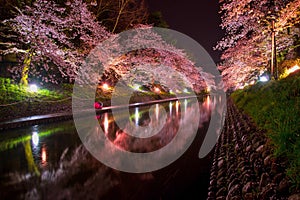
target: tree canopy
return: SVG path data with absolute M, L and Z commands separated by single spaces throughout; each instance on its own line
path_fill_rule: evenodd
M 164 41 L 161 35 L 155 33 L 149 25 L 132 25 L 136 31 L 128 35 L 131 39 L 129 45 L 132 49 L 128 51 L 124 51 L 122 55 L 113 55 L 127 45 L 118 40 L 118 35 L 111 32 L 104 27 L 103 24 L 97 21 L 97 16 L 88 8 L 93 5 L 94 9 L 100 6 L 104 6 L 105 1 L 97 1 L 97 4 L 91 5 L 93 1 L 86 3 L 82 0 L 76 0 L 68 1 L 63 4 L 45 0 L 36 0 L 32 5 L 21 8 L 16 7 L 16 12 L 15 17 L 2 21 L 9 29 L 14 39 L 7 39 L 7 49 L 0 50 L 2 54 L 17 53 L 21 62 L 10 70 L 15 76 L 21 78 L 21 83 L 25 85 L 30 81 L 34 80 L 46 83 L 48 82 L 57 83 L 64 81 L 73 82 L 77 75 L 79 68 L 83 68 L 86 73 L 82 76 L 85 80 L 97 82 L 99 78 L 99 72 L 98 68 L 102 63 L 106 63 L 106 58 L 110 64 L 106 65 L 103 71 L 107 74 L 102 77 L 113 77 L 115 83 L 120 78 L 125 77 L 131 80 L 131 84 L 145 81 L 143 74 L 147 73 L 148 83 L 153 83 L 152 79 L 160 76 L 166 78 L 160 80 L 162 84 L 166 85 L 171 83 L 174 90 L 183 90 L 183 87 L 191 87 L 198 92 L 207 88 L 209 78 L 201 77 L 201 75 L 194 64 L 188 57 L 184 50 L 179 49 Z M 112 41 L 108 45 L 109 52 L 97 51 L 106 40 Z M 154 43 L 159 49 L 143 49 L 143 47 Z M 133 0 L 120 1 L 118 5 L 134 3 Z M 95 65 L 88 61 L 95 55 Z M 121 14 L 127 15 L 125 11 L 127 9 L 125 5 Z M 192 86 L 185 85 L 186 82 L 192 83 Z M 117 31 L 115 22 L 113 30 Z M 133 48 L 136 44 L 138 49 Z
M 226 32 L 225 37 L 217 44 L 216 49 L 223 51 L 222 58 L 222 63 L 219 64 L 219 68 L 222 72 L 223 78 L 227 84 L 227 88 L 235 88 L 244 86 L 256 80 L 258 76 L 267 70 L 270 58 L 271 50 L 271 18 L 275 17 L 275 25 L 277 48 L 277 52 L 284 57 L 291 55 L 294 48 L 294 44 L 298 39 L 300 35 L 299 26 L 300 4 L 300 0 L 260 0 L 234 0 L 230 1 L 224 0 L 220 0 L 220 12 L 222 15 L 222 21 L 221 26 Z
M 15 53 L 21 53 L 20 56 L 23 61 L 20 66 L 14 66 L 11 70 L 13 74 L 20 75 L 21 70 L 21 82 L 26 85 L 27 81 L 28 73 L 33 74 L 36 79 L 41 78 L 43 82 L 57 82 L 59 80 L 59 76 L 70 81 L 74 80 L 76 74 L 76 70 L 81 64 L 84 58 L 89 52 L 93 48 L 101 41 L 110 35 L 103 26 L 98 23 L 92 13 L 87 9 L 87 5 L 80 0 L 76 0 L 67 8 L 62 7 L 52 1 L 38 0 L 31 6 L 26 6 L 20 11 L 17 7 L 18 14 L 16 17 L 3 21 L 7 25 L 16 33 L 17 38 L 14 42 L 10 43 L 8 48 L 2 52 L 2 54 Z

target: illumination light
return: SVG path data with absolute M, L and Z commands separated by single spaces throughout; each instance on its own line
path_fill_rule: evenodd
M 265 82 L 269 81 L 269 77 L 264 75 L 265 76 L 260 76 L 259 79 L 260 82 Z
M 102 86 L 102 87 L 104 90 L 108 90 L 109 89 L 109 85 L 106 83 L 105 82 Z
M 210 110 L 211 102 L 210 96 L 206 96 L 208 97 L 206 98 L 203 104 L 206 109 L 209 110 Z
M 180 92 L 177 88 L 176 91 L 176 93 L 179 94 L 181 93 L 181 90 Z
M 176 113 L 178 116 L 179 106 L 179 101 L 176 101 L 175 105 L 176 109 Z
M 137 106 L 135 109 L 135 123 L 138 127 L 139 121 L 139 116 L 140 118 L 139 114 L 139 110 Z
M 138 85 L 134 85 L 134 90 L 140 90 L 140 86 Z
M 105 134 L 108 134 L 109 124 L 108 114 L 106 113 L 105 112 L 104 118 L 104 122 L 103 122 Z
M 155 87 L 154 90 L 156 93 L 160 93 L 160 89 L 157 87 Z
M 296 65 L 291 68 L 287 70 L 288 75 L 289 74 L 294 72 L 300 69 L 300 67 L 297 65 Z
M 38 90 L 38 89 L 37 85 L 33 84 L 30 84 L 28 89 L 29 89 L 30 92 L 32 92 L 36 93 Z
M 35 147 L 36 146 L 37 146 L 39 142 L 39 137 L 37 132 L 33 132 L 32 135 L 32 141 Z
M 188 103 L 187 99 L 185 99 L 184 102 L 184 110 L 186 113 Z
M 156 116 L 156 120 L 160 119 L 159 118 L 159 104 L 156 104 L 155 111 Z
M 42 157 L 42 164 L 46 164 L 47 160 L 47 156 L 46 149 L 44 146 L 42 149 L 41 159 Z

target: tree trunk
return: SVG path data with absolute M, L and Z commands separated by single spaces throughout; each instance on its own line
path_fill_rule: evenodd
M 116 21 L 113 28 L 112 32 L 113 34 L 116 30 L 117 26 L 119 23 L 120 18 L 123 13 L 123 12 L 125 9 L 128 2 L 128 0 L 119 0 L 119 4 L 120 8 L 119 7 L 118 15 L 116 19 Z
M 33 52 L 30 50 L 28 50 L 28 52 L 24 60 L 23 65 L 22 73 L 21 77 L 20 84 L 24 86 L 28 86 L 28 74 L 31 62 L 32 56 L 33 56 Z
M 118 17 L 117 15 L 116 21 L 113 28 L 112 33 L 114 33 L 116 29 L 120 19 L 123 9 L 121 8 L 119 12 L 118 13 Z
M 40 176 L 40 172 L 35 162 L 34 161 L 34 160 L 31 147 L 30 142 L 30 140 L 26 140 L 28 141 L 23 142 L 24 149 L 25 151 L 25 155 L 27 162 L 29 172 L 35 173 L 38 176 Z

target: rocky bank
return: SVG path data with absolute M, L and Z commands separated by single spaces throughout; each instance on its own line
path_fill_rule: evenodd
M 300 192 L 290 190 L 291 183 L 285 173 L 286 160 L 275 158 L 272 153 L 265 131 L 258 130 L 252 122 L 250 118 L 237 109 L 237 108 L 229 98 L 228 103 L 228 109 L 224 127 L 215 149 L 213 162 L 210 174 L 210 184 L 208 194 L 208 200 L 234 199 L 239 200 L 243 199 L 248 200 L 257 199 L 261 200 L 268 199 L 277 199 L 300 200 Z

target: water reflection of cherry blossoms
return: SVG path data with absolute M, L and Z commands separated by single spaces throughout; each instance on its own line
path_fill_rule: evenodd
M 199 102 L 197 100 L 187 99 L 172 101 L 162 104 L 157 104 L 146 106 L 130 108 L 130 114 L 127 125 L 121 130 L 115 122 L 113 114 L 108 112 L 98 116 L 100 126 L 103 130 L 107 138 L 116 146 L 124 150 L 134 152 L 149 152 L 157 150 L 168 144 L 175 137 L 181 123 L 187 119 L 192 120 L 191 112 L 195 106 L 199 106 Z M 210 116 L 210 113 L 214 106 L 214 104 L 209 96 L 200 105 L 200 111 L 201 109 L 199 127 L 202 127 L 202 124 L 208 121 Z M 145 138 L 133 137 L 139 133 L 132 134 L 132 131 L 138 131 L 131 128 L 132 125 L 137 126 L 148 126 L 147 131 L 152 132 L 157 132 L 153 136 Z M 119 116 L 123 115 L 122 111 L 119 111 Z M 158 127 L 163 127 L 159 130 L 154 128 Z M 162 113 L 168 113 L 165 117 Z M 191 121 L 183 125 L 195 122 Z
M 70 150 L 69 144 L 63 147 L 58 143 L 64 138 L 60 135 L 55 141 L 59 142 L 54 145 L 49 145 L 40 137 L 41 133 L 38 129 L 33 131 L 29 141 L 24 143 L 27 162 L 31 172 L 40 175 L 38 181 L 25 179 L 20 180 L 20 185 L 30 181 L 30 186 L 21 194 L 17 194 L 10 193 L 8 197 L 12 197 L 20 195 L 26 195 L 33 198 L 58 199 L 121 199 L 160 199 L 163 194 L 165 186 L 170 188 L 169 181 L 175 177 L 180 169 L 175 162 L 174 170 L 158 172 L 158 176 L 154 173 L 133 174 L 124 173 L 108 168 L 97 160 L 87 151 L 83 145 L 78 145 L 74 150 Z M 185 99 L 158 104 L 140 107 L 135 107 L 129 110 L 130 117 L 126 118 L 127 124 L 121 129 L 115 122 L 116 118 L 124 118 L 121 112 L 117 112 L 119 116 L 115 116 L 110 112 L 105 112 L 97 117 L 100 126 L 95 127 L 95 135 L 104 134 L 105 137 L 116 146 L 121 149 L 132 152 L 149 152 L 154 151 L 163 147 L 170 143 L 176 135 L 181 125 L 187 126 L 192 123 L 198 123 L 200 130 L 210 119 L 210 115 L 218 101 L 213 97 L 207 97 L 201 103 L 194 99 Z M 133 134 L 132 131 L 136 130 L 132 127 L 151 127 L 149 131 L 150 137 L 141 138 L 135 137 L 138 133 Z M 200 109 L 200 120 L 196 122 L 194 116 L 197 114 L 193 108 L 198 105 Z M 62 146 L 70 140 L 70 135 L 67 135 L 63 141 Z M 192 172 L 196 177 L 201 175 L 195 175 L 199 170 L 199 168 Z M 18 178 L 24 173 L 20 171 Z M 191 183 L 187 182 L 182 184 L 187 185 Z M 197 146 L 196 152 L 200 151 Z M 206 133 L 199 132 L 201 135 Z M 65 156 L 68 152 L 69 157 Z M 63 148 L 58 151 L 57 148 Z M 59 163 L 55 166 L 53 163 Z M 201 177 L 197 180 L 202 180 Z

